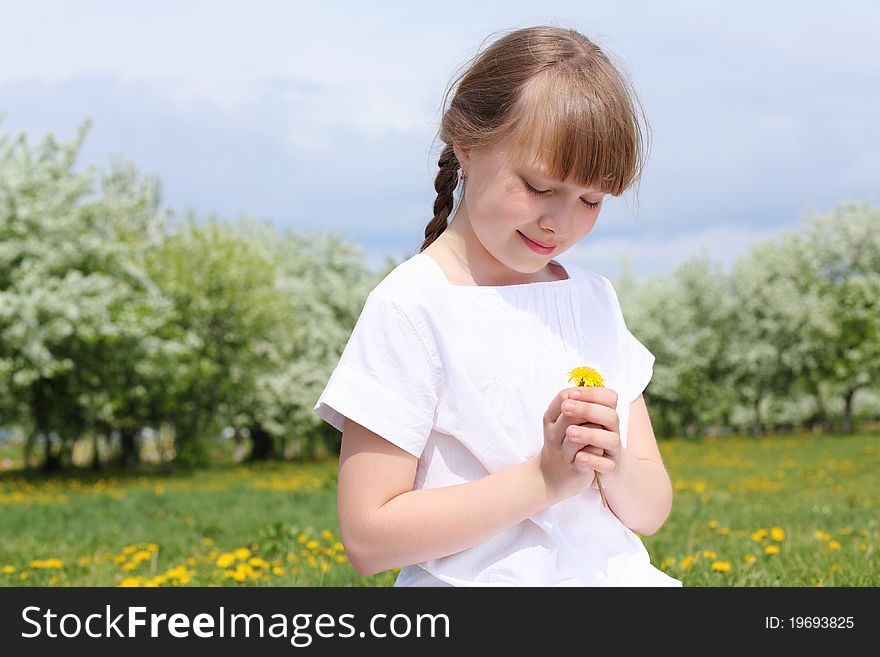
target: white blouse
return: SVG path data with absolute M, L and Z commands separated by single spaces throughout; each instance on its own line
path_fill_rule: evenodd
M 422 252 L 399 264 L 372 290 L 336 367 L 313 410 L 341 432 L 346 416 L 419 458 L 413 489 L 443 487 L 471 481 L 522 462 L 539 452 L 543 445 L 542 417 L 554 396 L 573 385 L 567 373 L 578 366 L 593 366 L 604 376 L 605 386 L 617 390 L 621 441 L 626 446 L 630 403 L 640 395 L 652 376 L 654 356 L 627 330 L 616 294 L 608 278 L 563 261 L 568 279 L 503 286 L 464 286 L 451 284 L 436 260 Z M 544 510 L 484 542 L 454 554 L 403 567 L 394 586 L 644 586 L 682 586 L 680 582 L 654 567 L 641 540 L 601 503 L 598 490 L 592 488 Z

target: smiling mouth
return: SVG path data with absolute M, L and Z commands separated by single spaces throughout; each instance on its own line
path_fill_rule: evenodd
M 555 248 L 556 245 L 546 245 L 540 242 L 538 242 L 529 238 L 524 234 L 519 231 L 516 232 L 519 232 L 524 237 L 531 242 L 542 248 L 549 249 Z

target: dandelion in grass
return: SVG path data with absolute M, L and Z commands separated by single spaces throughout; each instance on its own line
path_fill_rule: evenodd
M 731 569 L 731 563 L 728 561 L 716 561 L 712 563 L 711 568 L 713 571 L 720 572 L 729 572 Z
M 598 371 L 590 367 L 583 366 L 576 368 L 569 372 L 569 381 L 574 381 L 577 387 L 604 387 L 604 379 Z M 608 506 L 604 493 L 599 472 L 594 470 L 595 479 L 598 487 L 602 504 L 605 508 Z M 584 426 L 589 423 L 584 423 L 580 426 Z

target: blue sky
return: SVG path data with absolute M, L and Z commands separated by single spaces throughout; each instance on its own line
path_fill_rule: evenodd
M 85 116 L 94 120 L 81 163 L 106 166 L 110 153 L 121 153 L 144 171 L 161 176 L 166 205 L 233 218 L 248 213 L 301 233 L 329 230 L 363 246 L 369 266 L 379 266 L 387 255 L 403 259 L 418 250 L 433 200 L 433 180 L 440 143 L 435 140 L 443 94 L 450 79 L 492 32 L 543 23 L 575 28 L 596 41 L 621 63 L 638 91 L 652 127 L 653 145 L 637 203 L 633 193 L 607 201 L 595 230 L 564 255 L 584 267 L 615 278 L 625 257 L 639 279 L 669 270 L 691 256 L 704 253 L 726 269 L 754 243 L 799 226 L 805 211 L 827 212 L 840 200 L 880 201 L 880 38 L 880 5 L 872 2 L 521 2 L 365 3 L 343 2 L 0 2 L 0 132 L 24 131 L 36 139 L 48 132 L 70 139 Z

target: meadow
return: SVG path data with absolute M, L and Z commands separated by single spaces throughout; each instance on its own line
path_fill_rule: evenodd
M 349 565 L 339 534 L 336 512 L 336 460 L 306 463 L 237 464 L 225 453 L 212 468 L 184 473 L 144 469 L 136 474 L 75 472 L 49 478 L 17 469 L 19 447 L 0 446 L 0 459 L 14 468 L 0 474 L 0 586 L 392 586 L 397 570 L 364 578 Z M 642 538 L 655 565 L 690 586 L 880 586 L 880 474 L 880 430 L 875 428 L 852 435 L 800 434 L 666 440 L 659 445 L 674 486 L 673 512 L 658 533 Z

